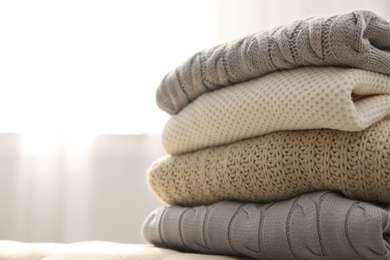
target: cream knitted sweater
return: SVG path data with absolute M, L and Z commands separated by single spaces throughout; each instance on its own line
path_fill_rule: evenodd
M 162 137 L 162 145 L 166 152 L 173 155 L 190 152 L 209 147 L 227 144 L 277 131 L 286 130 L 315 129 L 324 128 L 348 131 L 359 131 L 364 129 L 390 114 L 390 77 L 377 73 L 358 69 L 334 67 L 305 67 L 296 69 L 275 72 L 262 77 L 204 94 L 168 120 L 163 130 Z
M 301 66 L 341 66 L 354 67 L 390 75 L 390 24 L 384 19 L 369 11 L 355 11 L 350 13 L 325 17 L 313 17 L 263 31 L 198 52 L 180 66 L 168 73 L 161 83 L 157 90 L 156 99 L 158 106 L 163 110 L 171 114 L 176 114 L 188 104 L 204 93 L 261 76 L 271 72 L 283 69 L 291 69 Z
M 148 183 L 152 191 L 162 200 L 169 204 L 190 206 L 208 204 L 223 200 L 234 200 L 246 202 L 269 202 L 287 199 L 306 192 L 325 190 L 338 190 L 350 198 L 367 201 L 390 203 L 390 119 L 386 118 L 363 131 L 351 132 L 332 130 L 312 130 L 282 131 L 222 146 L 203 149 L 199 151 L 175 156 L 168 155 L 153 163 L 147 174 Z
M 336 260 L 369 259 L 390 259 L 390 246 L 388 240 L 390 236 L 390 216 L 389 211 L 370 203 L 347 199 L 335 193 L 329 192 L 319 192 L 307 194 L 285 201 L 268 204 L 248 204 L 229 201 L 222 201 L 209 206 L 186 208 L 175 206 L 159 208 L 150 214 L 144 223 L 142 230 L 143 235 L 147 241 L 157 246 L 171 248 L 183 251 L 210 254 L 245 256 L 257 259 L 302 259 L 319 260 L 332 259 Z

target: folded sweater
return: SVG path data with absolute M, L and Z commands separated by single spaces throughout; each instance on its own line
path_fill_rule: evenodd
M 157 246 L 190 252 L 227 255 L 247 256 L 257 259 L 349 259 L 390 259 L 390 216 L 389 211 L 374 204 L 347 199 L 335 193 L 329 192 L 319 192 L 307 194 L 285 201 L 269 204 L 250 204 L 227 201 L 218 202 L 212 205 L 189 208 L 175 206 L 159 208 L 150 214 L 144 223 L 142 230 L 144 238 L 149 242 Z
M 147 173 L 148 184 L 152 191 L 162 200 L 170 204 L 190 206 L 208 204 L 223 200 L 236 200 L 246 202 L 269 202 L 287 199 L 306 192 L 325 190 L 338 190 L 350 198 L 375 202 L 390 203 L 390 119 L 386 118 L 363 131 L 351 132 L 324 129 L 314 130 L 282 131 L 218 147 L 203 149 L 196 152 L 174 156 L 166 155 L 153 163 Z
M 206 49 L 197 53 L 165 76 L 157 90 L 156 101 L 159 107 L 170 114 L 176 114 L 188 104 L 204 93 L 237 83 L 249 80 L 277 70 L 295 68 L 301 66 L 341 66 L 354 67 L 390 75 L 390 24 L 384 19 L 369 11 L 362 10 L 338 15 L 313 17 L 270 29 L 261 31 L 236 40 L 218 45 L 212 48 Z
M 170 117 L 163 129 L 162 138 L 162 146 L 168 154 L 177 154 L 190 152 L 208 147 L 221 145 L 282 130 L 316 129 L 325 128 L 347 131 L 359 131 L 364 129 L 390 114 L 390 76 L 358 69 L 334 67 L 306 67 L 296 69 L 277 72 L 215 91 L 204 94 L 176 115 Z

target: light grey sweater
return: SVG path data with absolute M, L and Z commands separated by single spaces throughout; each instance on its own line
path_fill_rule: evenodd
M 389 211 L 374 204 L 348 199 L 332 192 L 319 192 L 315 193 L 307 193 L 293 199 L 267 204 L 250 204 L 228 201 L 219 202 L 208 206 L 188 207 L 171 206 L 159 208 L 150 214 L 144 223 L 142 230 L 145 239 L 156 246 L 198 253 L 244 256 L 260 259 L 355 259 L 390 259 L 390 218 Z
M 253 79 L 278 70 L 296 68 L 302 66 L 336 66 L 353 67 L 390 75 L 390 24 L 384 19 L 369 11 L 362 10 L 349 13 L 325 17 L 313 17 L 263 31 L 198 52 L 165 76 L 157 90 L 156 101 L 159 107 L 170 114 L 176 114 L 188 104 L 204 93 L 237 83 Z

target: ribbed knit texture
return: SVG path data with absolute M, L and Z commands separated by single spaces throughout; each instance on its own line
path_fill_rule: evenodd
M 249 204 L 227 201 L 220 202 L 209 206 L 203 206 L 191 208 L 185 208 L 174 206 L 160 208 L 151 213 L 144 223 L 142 230 L 144 238 L 149 242 L 157 246 L 192 252 L 212 254 L 247 256 L 257 259 L 279 259 L 283 260 L 292 259 L 332 259 L 336 260 L 345 259 L 351 260 L 356 259 L 390 259 L 390 245 L 386 239 L 390 234 L 390 216 L 388 211 L 373 204 L 351 200 L 330 192 L 317 192 L 319 193 L 306 194 L 290 200 L 269 204 Z
M 190 206 L 214 203 L 221 200 L 237 200 L 245 202 L 269 202 L 287 199 L 306 192 L 324 190 L 339 190 L 350 198 L 368 201 L 390 203 L 390 119 L 386 118 L 363 131 L 351 132 L 332 130 L 312 130 L 282 131 L 255 138 L 237 142 L 229 145 L 204 149 L 196 152 L 175 156 L 168 155 L 153 163 L 148 172 L 148 183 L 151 189 L 159 198 L 167 203 Z
M 334 67 L 306 67 L 297 69 L 277 72 L 252 80 L 204 94 L 176 115 L 172 116 L 165 125 L 162 135 L 162 146 L 168 154 L 177 154 L 190 152 L 208 147 L 232 143 L 241 140 L 283 130 L 315 129 L 326 128 L 347 131 L 359 131 L 364 129 L 390 114 L 390 76 L 358 69 Z
M 157 89 L 156 100 L 159 107 L 170 114 L 176 114 L 188 104 L 204 93 L 240 82 L 259 77 L 271 72 L 283 69 L 291 69 L 301 66 L 339 66 L 354 67 L 390 75 L 390 24 L 384 19 L 369 11 L 354 11 L 354 12 L 326 17 L 317 17 L 300 20 L 281 26 L 266 30 L 198 52 L 182 64 L 167 74 Z

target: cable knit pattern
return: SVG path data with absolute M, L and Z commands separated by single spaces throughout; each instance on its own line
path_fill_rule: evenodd
M 227 255 L 247 256 L 256 259 L 317 259 L 321 260 L 330 259 L 373 259 L 390 259 L 390 243 L 384 239 L 390 235 L 390 216 L 388 211 L 378 206 L 368 203 L 347 199 L 335 193 L 327 192 L 306 194 L 290 200 L 269 204 L 249 204 L 227 201 L 220 202 L 209 206 L 186 208 L 176 206 L 160 208 L 151 213 L 144 223 L 142 230 L 143 235 L 148 242 L 161 247 L 165 247 L 190 252 Z
M 152 191 L 161 199 L 169 204 L 190 206 L 214 203 L 221 200 L 236 200 L 246 202 L 266 202 L 277 201 L 290 198 L 302 193 L 323 190 L 339 190 L 349 198 L 367 201 L 390 203 L 390 119 L 386 118 L 363 131 L 351 132 L 332 130 L 314 130 L 282 131 L 238 142 L 228 145 L 203 149 L 199 151 L 175 156 L 167 155 L 154 162 L 148 171 L 148 183 Z
M 357 69 L 334 67 L 307 67 L 277 72 L 249 81 L 204 94 L 176 115 L 172 116 L 167 122 L 162 132 L 162 145 L 166 152 L 172 155 L 189 152 L 209 147 L 227 144 L 277 131 L 286 130 L 314 129 L 325 128 L 347 131 L 359 131 L 364 129 L 390 114 L 390 77 L 383 74 Z
M 170 114 L 176 114 L 188 104 L 204 93 L 237 83 L 260 77 L 268 73 L 283 69 L 291 69 L 301 66 L 342 66 L 353 67 L 390 75 L 390 24 L 384 19 L 369 11 L 362 10 L 328 17 L 320 16 L 297 21 L 270 29 L 261 31 L 233 41 L 218 45 L 212 48 L 201 51 L 191 57 L 180 66 L 168 73 L 162 81 L 156 92 L 156 101 L 159 107 Z

